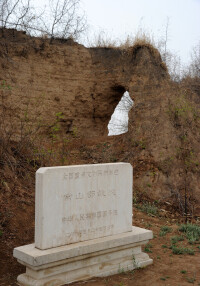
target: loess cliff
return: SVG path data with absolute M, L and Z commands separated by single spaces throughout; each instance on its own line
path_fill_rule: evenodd
M 50 126 L 55 120 L 57 113 L 62 113 L 62 129 L 64 133 L 70 133 L 73 129 L 77 129 L 80 135 L 91 136 L 107 135 L 107 126 L 111 116 L 116 106 L 120 100 L 125 90 L 129 90 L 131 97 L 136 98 L 137 92 L 143 84 L 159 85 L 168 78 L 168 74 L 159 54 L 152 46 L 136 46 L 127 50 L 122 50 L 113 48 L 86 48 L 70 40 L 63 43 L 57 40 L 51 45 L 46 39 L 31 38 L 20 32 L 9 30 L 1 39 L 0 52 L 0 81 L 5 81 L 7 85 L 11 86 L 12 90 L 9 95 L 10 107 L 16 111 L 16 124 L 26 111 L 31 123 L 37 125 L 39 120 L 45 122 L 46 126 Z
M 147 200 L 166 209 L 172 211 L 174 216 L 179 215 L 188 219 L 200 216 L 200 107 L 199 86 L 196 81 L 192 85 L 188 82 L 178 83 L 172 82 L 158 51 L 147 43 L 139 43 L 127 49 L 107 48 L 86 48 L 70 39 L 63 41 L 56 39 L 51 45 L 47 39 L 29 37 L 25 33 L 7 29 L 0 37 L 0 110 L 1 114 L 0 129 L 0 162 L 1 166 L 0 221 L 3 239 L 7 246 L 6 251 L 2 245 L 0 254 L 9 262 L 7 267 L 4 262 L 1 268 L 1 276 L 8 271 L 8 267 L 16 267 L 14 272 L 21 272 L 9 251 L 15 246 L 32 242 L 34 233 L 34 174 L 38 167 L 48 165 L 101 163 L 125 161 L 133 164 L 134 185 L 133 192 L 135 202 L 143 202 Z M 134 101 L 134 105 L 129 114 L 129 131 L 123 135 L 108 137 L 107 125 L 116 106 L 120 100 L 126 89 Z

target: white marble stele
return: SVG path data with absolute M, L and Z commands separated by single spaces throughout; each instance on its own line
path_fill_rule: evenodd
M 55 286 L 100 276 L 107 276 L 140 267 L 146 266 L 152 263 L 152 259 L 146 254 L 142 252 L 141 246 L 147 243 L 153 236 L 151 231 L 132 226 L 132 166 L 127 163 L 112 163 L 110 164 L 102 164 L 58 167 L 40 168 L 36 173 L 36 192 L 35 243 L 15 248 L 13 256 L 17 258 L 18 262 L 26 266 L 26 273 L 18 276 L 17 280 L 21 286 Z
M 121 233 L 127 232 L 132 230 L 132 165 L 125 163 L 117 164 L 100 164 L 60 167 L 40 168 L 36 173 L 36 210 L 35 233 L 35 246 L 42 250 L 54 247 Z

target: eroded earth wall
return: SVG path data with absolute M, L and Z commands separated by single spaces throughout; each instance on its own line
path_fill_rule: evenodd
M 51 44 L 45 39 L 28 37 L 24 33 L 8 30 L 0 42 L 0 72 L 1 94 L 1 112 L 3 120 L 4 131 L 14 130 L 18 137 L 23 136 L 30 131 L 35 135 L 41 134 L 51 139 L 59 132 L 65 135 L 73 134 L 77 142 L 70 141 L 71 147 L 67 146 L 67 163 L 74 164 L 100 163 L 122 161 L 132 163 L 134 170 L 134 191 L 136 197 L 145 198 L 175 206 L 180 214 L 194 215 L 200 213 L 199 201 L 200 171 L 200 116 L 199 109 L 200 105 L 199 96 L 191 88 L 172 82 L 157 50 L 148 44 L 138 44 L 125 50 L 113 48 L 86 48 L 70 40 L 63 42 L 56 40 Z M 107 125 L 114 110 L 125 90 L 129 90 L 129 94 L 134 101 L 134 106 L 129 114 L 129 132 L 123 136 L 109 139 L 105 136 L 103 140 L 113 140 L 111 145 L 104 142 L 101 150 L 101 139 L 102 135 L 107 135 Z M 96 143 L 89 145 L 87 139 L 96 137 Z
M 134 93 L 146 81 L 151 79 L 151 83 L 161 84 L 162 81 L 167 79 L 168 75 L 158 52 L 150 46 L 137 46 L 127 51 L 113 48 L 86 48 L 70 40 L 63 43 L 55 40 L 51 46 L 48 41 L 44 39 L 31 38 L 20 32 L 8 30 L 6 35 L 1 37 L 0 54 L 0 78 L 1 86 L 5 82 L 5 90 L 8 85 L 10 89 L 6 94 L 4 101 L 9 101 L 11 107 L 16 115 L 16 129 L 20 124 L 20 120 L 24 121 L 24 114 L 30 120 L 30 124 L 35 124 L 36 128 L 42 121 L 46 127 L 52 126 L 56 120 L 59 120 L 64 133 L 73 132 L 74 129 L 81 135 L 90 136 L 107 134 L 107 125 L 114 110 L 125 90 L 129 90 L 131 97 L 134 97 Z

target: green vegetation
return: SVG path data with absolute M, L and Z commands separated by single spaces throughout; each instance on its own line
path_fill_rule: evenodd
M 142 150 L 146 149 L 146 144 L 145 140 L 139 140 L 141 141 L 133 140 L 132 142 L 132 146 L 135 147 L 140 147 L 138 148 Z
M 162 226 L 159 234 L 160 237 L 164 236 L 168 233 L 172 232 L 172 228 L 171 228 L 167 226 Z
M 148 253 L 152 253 L 152 250 L 149 248 L 152 248 L 152 245 L 150 243 L 146 245 L 144 249 L 145 252 Z
M 59 130 L 60 132 L 60 123 L 59 123 L 62 118 L 63 118 L 63 113 L 61 112 L 59 112 L 55 114 L 56 116 L 56 120 L 52 127 L 51 128 L 50 136 L 54 142 L 55 140 L 56 142 L 57 136 L 58 135 L 56 135 Z
M 134 269 L 138 269 L 138 264 L 136 260 L 134 254 L 133 257 L 133 263 Z
M 176 244 L 177 242 L 185 240 L 184 239 L 184 237 L 182 236 L 175 236 L 171 237 L 171 242 L 172 244 Z
M 125 271 L 123 267 L 122 269 L 120 265 L 119 265 L 118 274 L 120 274 L 125 273 Z
M 189 248 L 183 245 L 177 245 L 178 243 L 183 241 L 186 239 L 188 240 L 189 244 L 192 244 L 199 243 L 200 235 L 200 228 L 198 225 L 187 223 L 188 224 L 183 224 L 178 227 L 178 231 L 183 233 L 181 235 L 177 235 L 173 236 L 170 238 L 171 246 L 169 247 L 172 251 L 173 254 L 178 255 L 186 254 L 193 255 L 195 254 L 195 249 L 189 247 Z M 167 226 L 162 226 L 159 234 L 161 237 L 164 236 L 168 233 L 172 232 L 172 228 L 171 228 Z M 162 248 L 166 248 L 168 247 L 165 243 L 164 245 L 163 243 Z M 197 246 L 198 249 L 200 249 L 200 246 Z M 184 270 L 180 273 L 185 273 Z
M 143 212 L 147 213 L 148 215 L 152 215 L 157 216 L 158 214 L 158 209 L 156 205 L 154 203 L 152 204 L 149 202 L 145 202 L 145 203 L 141 205 L 137 205 L 136 207 Z
M 194 106 L 192 104 L 186 97 L 185 94 L 183 94 L 176 98 L 176 99 L 169 107 L 169 111 L 168 111 L 170 116 L 173 121 L 182 120 L 184 124 L 188 124 L 189 123 L 188 119 L 196 120 L 198 117 L 198 112 Z M 186 139 L 184 135 L 183 141 L 184 140 Z
M 117 286 L 127 286 L 122 282 L 119 282 L 121 283 Z
M 195 277 L 189 278 L 191 277 L 187 277 L 187 282 L 190 283 L 194 283 L 196 281 Z
M 171 277 L 168 276 L 164 276 L 166 277 L 162 277 L 159 279 L 165 281 L 167 279 Z
M 9 90 L 11 90 L 12 89 L 10 85 L 5 82 L 7 81 L 3 80 L 4 81 L 0 82 L 0 89 Z
M 182 255 L 180 254 L 185 254 L 194 255 L 194 250 L 190 248 L 182 247 L 183 246 L 178 247 L 174 245 L 171 246 L 171 247 L 173 254 Z
M 181 270 L 180 273 L 185 274 L 188 272 L 185 270 Z
M 152 224 L 148 223 L 146 223 L 145 225 L 145 229 L 146 227 L 147 229 L 152 227 Z M 155 239 L 155 236 L 154 237 Z
M 184 233 L 190 244 L 199 243 L 200 237 L 200 226 L 194 224 L 186 223 L 188 224 L 184 224 L 180 225 L 179 230 L 179 231 Z

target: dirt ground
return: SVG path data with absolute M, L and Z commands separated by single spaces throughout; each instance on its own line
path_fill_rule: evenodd
M 175 255 L 170 248 L 170 237 L 181 234 L 178 231 L 178 220 L 164 217 L 151 217 L 143 213 L 134 208 L 134 215 L 133 224 L 140 227 L 151 229 L 154 234 L 153 240 L 149 242 L 150 247 L 146 247 L 146 251 L 151 251 L 147 254 L 153 259 L 153 265 L 140 269 L 125 273 L 120 273 L 110 277 L 94 279 L 84 282 L 74 283 L 70 285 L 77 286 L 85 285 L 92 286 L 127 286 L 131 285 L 138 286 L 146 286 L 150 285 L 154 286 L 161 285 L 170 286 L 196 285 L 200 285 L 200 250 L 196 247 L 200 245 L 193 246 L 189 245 L 185 240 L 182 245 L 195 249 L 195 255 Z M 164 237 L 159 236 L 160 230 L 163 225 L 166 225 L 172 228 L 172 233 L 167 233 Z M 164 213 L 161 212 L 161 216 L 166 214 Z
M 87 281 L 83 281 L 70 284 L 72 286 L 79 286 L 83 285 L 94 286 L 127 286 L 131 285 L 138 286 L 144 286 L 151 285 L 155 286 L 160 285 L 170 286 L 196 285 L 200 285 L 200 251 L 199 244 L 190 245 L 186 239 L 178 243 L 177 245 L 194 249 L 195 252 L 193 256 L 188 254 L 180 255 L 173 254 L 170 248 L 171 243 L 169 239 L 173 236 L 182 234 L 178 230 L 178 224 L 182 222 L 181 219 L 174 219 L 171 214 L 166 211 L 161 209 L 158 216 L 152 216 L 140 211 L 134 207 L 134 213 L 133 224 L 140 227 L 150 229 L 154 232 L 154 237 L 144 249 L 153 260 L 153 264 L 145 268 L 139 269 L 133 271 L 121 273 L 113 276 L 102 278 L 94 278 Z M 12 256 L 13 239 L 11 234 L 11 238 L 4 244 L 0 243 L 1 249 L 1 271 L 0 286 L 17 286 L 16 280 L 17 276 L 25 271 L 24 267 L 20 265 Z M 167 226 L 171 228 L 171 232 L 163 236 L 160 236 L 161 226 Z M 7 249 L 5 251 L 5 244 Z

